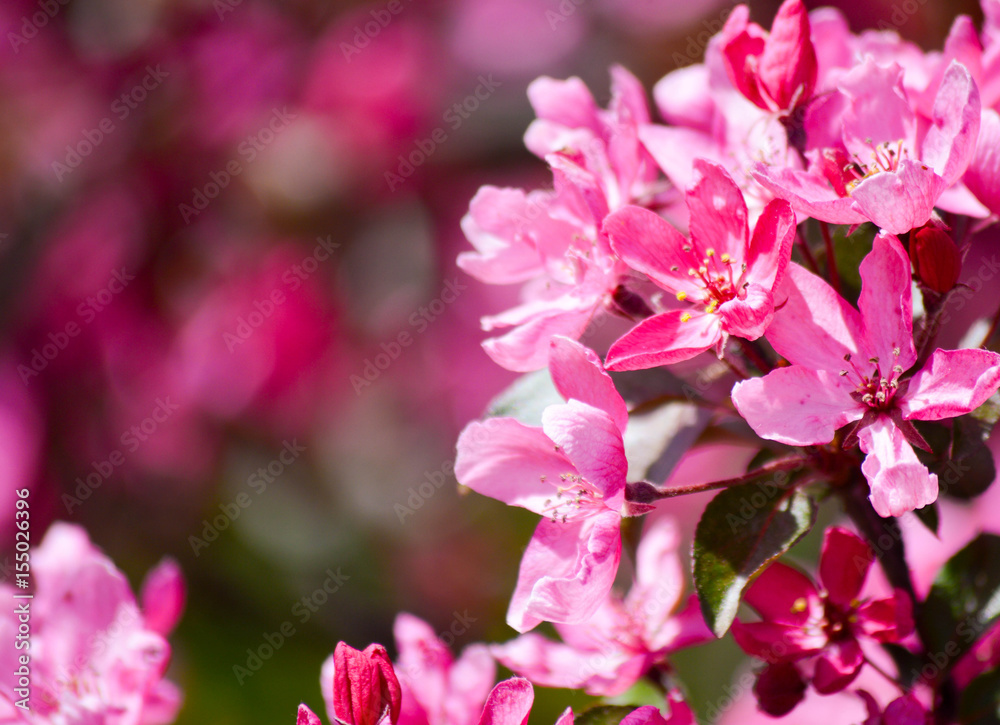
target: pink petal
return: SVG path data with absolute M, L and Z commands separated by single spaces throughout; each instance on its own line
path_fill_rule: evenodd
M 544 515 L 562 475 L 576 472 L 566 456 L 555 450 L 555 444 L 539 428 L 529 427 L 511 418 L 495 418 L 482 422 L 473 422 L 465 428 L 458 440 L 455 473 L 459 483 L 485 495 L 515 506 L 519 506 Z
M 709 70 L 704 64 L 695 64 L 672 71 L 659 80 L 653 87 L 653 98 L 663 120 L 675 128 L 680 127 L 710 132 L 715 105 L 709 86 Z
M 864 661 L 864 655 L 856 640 L 852 639 L 845 639 L 831 643 L 817 660 L 813 677 L 813 686 L 820 694 L 831 694 L 842 690 L 850 684 L 857 675 Z
M 563 405 L 551 405 L 543 411 L 542 426 L 545 433 L 561 450 L 579 474 L 603 495 L 604 505 L 618 512 L 624 502 L 625 481 L 628 465 L 625 455 L 621 431 L 608 414 L 603 411 L 575 400 Z
M 655 706 L 647 705 L 635 709 L 620 721 L 620 725 L 679 725 L 683 722 L 694 722 L 688 719 L 683 720 L 679 719 L 677 715 L 672 715 L 670 720 L 666 720 Z
M 300 704 L 297 715 L 297 721 L 296 725 L 321 725 L 320 719 L 304 704 Z
M 619 117 L 627 118 L 629 122 L 635 125 L 644 125 L 650 123 L 650 117 L 645 88 L 635 75 L 622 66 L 616 64 L 611 67 L 611 79 L 612 99 L 610 107 L 616 111 Z
M 763 571 L 753 582 L 745 593 L 744 601 L 756 611 L 765 621 L 805 628 L 809 623 L 823 618 L 823 606 L 816 588 L 812 581 L 804 574 L 790 566 L 776 562 Z
M 978 143 L 974 155 L 964 177 L 964 182 L 979 201 L 995 214 L 1000 214 L 1000 115 L 994 109 L 983 109 Z
M 613 250 L 629 267 L 646 275 L 663 288 L 674 293 L 684 292 L 690 295 L 701 295 L 701 288 L 691 281 L 687 271 L 698 258 L 682 249 L 690 244 L 677 230 L 657 214 L 638 206 L 627 206 L 607 216 L 603 227 L 610 240 Z
M 611 378 L 605 371 L 598 356 L 590 349 L 569 338 L 557 336 L 553 338 L 550 347 L 549 369 L 556 388 L 566 400 L 575 399 L 609 413 L 621 432 L 625 430 L 628 419 L 627 407 L 617 391 Z
M 495 681 L 496 673 L 495 663 L 487 645 L 475 644 L 467 647 L 448 673 L 447 689 L 448 695 L 443 708 L 443 723 L 471 723 L 476 719 Z
M 185 604 L 186 588 L 181 569 L 175 560 L 168 558 L 162 561 L 148 573 L 143 583 L 140 597 L 146 627 L 164 636 L 170 633 L 179 620 Z
M 818 630 L 810 632 L 800 626 L 767 622 L 755 622 L 747 623 L 737 620 L 732 625 L 732 633 L 737 644 L 746 653 L 770 663 L 795 661 L 817 652 L 827 644 L 827 637 Z
M 922 507 L 936 500 L 938 493 L 938 479 L 921 464 L 904 436 L 887 417 L 880 416 L 875 422 L 859 431 L 859 442 L 862 451 L 868 454 L 861 467 L 871 489 L 870 500 L 877 513 L 882 517 L 899 516 L 906 512 Z
M 831 527 L 825 532 L 819 570 L 820 580 L 827 591 L 829 600 L 838 607 L 847 608 L 859 595 L 874 557 L 872 550 L 866 542 L 852 532 L 840 527 Z
M 796 217 L 787 201 L 775 199 L 767 204 L 757 221 L 748 250 L 746 262 L 748 266 L 744 279 L 772 291 L 782 282 L 789 263 L 792 249 L 796 234 Z
M 692 316 L 686 311 L 675 310 L 650 317 L 641 322 L 615 342 L 608 351 L 605 366 L 609 371 L 634 370 L 662 366 L 689 359 L 715 345 L 722 335 L 719 315 L 699 314 Z
M 759 62 L 759 77 L 779 109 L 785 110 L 793 107 L 793 100 L 802 105 L 811 98 L 817 75 L 817 59 L 810 35 L 809 15 L 801 0 L 786 0 L 779 9 Z
M 858 303 L 863 321 L 865 340 L 864 357 L 878 357 L 885 375 L 896 364 L 907 370 L 916 359 L 912 333 L 912 302 L 910 260 L 898 239 L 881 233 L 875 238 L 872 251 L 865 257 L 860 266 L 862 289 Z M 898 357 L 893 350 L 900 350 Z
M 766 46 L 765 38 L 758 34 L 751 34 L 751 28 L 750 27 L 727 41 L 723 47 L 723 57 L 730 80 L 740 93 L 755 105 L 764 110 L 771 110 L 767 101 L 762 95 L 756 68 L 758 60 L 764 51 Z
M 407 697 L 412 698 L 427 717 L 432 713 L 438 713 L 443 707 L 447 690 L 447 672 L 452 665 L 453 657 L 449 649 L 437 636 L 429 624 L 410 614 L 403 612 L 397 615 L 393 629 L 398 653 L 397 672 L 405 691 L 404 710 L 408 709 Z M 475 715 L 480 714 L 477 708 Z
M 881 642 L 897 642 L 909 636 L 914 630 L 913 608 L 911 600 L 904 590 L 897 589 L 893 597 L 873 601 L 865 604 L 858 609 L 856 629 Z
M 773 319 L 774 311 L 773 299 L 770 290 L 755 283 L 750 283 L 744 290 L 745 298 L 735 298 L 722 304 L 717 312 L 722 319 L 722 327 L 727 333 L 750 340 L 756 340 L 764 333 Z
M 925 725 L 929 719 L 929 713 L 917 699 L 912 694 L 896 698 L 886 708 L 882 720 L 885 725 Z
M 600 298 L 581 297 L 578 291 L 573 291 L 553 300 L 539 300 L 483 320 L 484 329 L 490 330 L 497 326 L 514 326 L 513 330 L 499 337 L 492 338 L 483 342 L 483 348 L 496 363 L 509 370 L 520 372 L 528 372 L 543 368 L 547 365 L 549 344 L 553 336 L 561 335 L 576 339 L 582 334 L 590 322 Z
M 758 182 L 776 196 L 789 202 L 796 211 L 826 222 L 838 224 L 858 224 L 868 221 L 868 217 L 855 209 L 852 198 L 839 196 L 826 179 L 814 173 L 791 168 L 766 165 L 756 160 L 751 167 L 751 173 Z
M 926 164 L 906 158 L 899 162 L 896 172 L 880 172 L 861 180 L 851 193 L 856 209 L 884 231 L 893 234 L 903 234 L 926 223 L 929 219 L 938 198 L 949 184 Z
M 554 122 L 569 128 L 587 128 L 600 134 L 599 110 L 593 97 L 586 84 L 577 76 L 564 80 L 557 80 L 545 75 L 536 79 L 529 84 L 527 91 L 528 98 L 537 118 Z
M 980 128 L 981 106 L 978 88 L 967 68 L 954 59 L 946 70 L 935 100 L 931 126 L 924 139 L 920 156 L 949 186 L 963 175 L 975 151 Z
M 478 725 L 526 725 L 528 720 L 533 702 L 533 688 L 530 682 L 526 679 L 514 677 L 497 684 L 489 694 Z
M 590 694 L 611 695 L 607 687 L 617 683 L 619 667 L 629 659 L 626 653 L 616 651 L 611 643 L 606 642 L 604 650 L 579 650 L 574 647 L 552 641 L 540 635 L 530 632 L 502 645 L 490 648 L 493 654 L 501 664 L 540 686 L 573 689 L 586 689 Z
M 602 182 L 602 178 L 591 169 L 598 167 L 598 163 L 591 163 L 589 159 L 583 152 L 572 155 L 566 152 L 555 152 L 544 157 L 552 169 L 556 190 L 577 195 L 595 224 L 599 226 L 609 212 L 609 190 Z M 605 172 L 610 176 L 610 168 L 605 168 Z M 607 166 L 606 159 L 602 157 L 603 165 Z
M 902 141 L 911 154 L 916 153 L 915 143 L 916 120 L 903 86 L 903 70 L 896 62 L 886 66 L 879 65 L 872 55 L 868 55 L 863 62 L 857 64 L 841 78 L 839 85 L 842 92 L 851 100 L 843 120 L 843 138 L 850 154 L 856 154 L 864 163 L 871 159 L 872 146 L 888 142 L 894 147 L 898 141 Z
M 474 277 L 490 284 L 506 284 L 526 281 L 543 272 L 542 262 L 537 248 L 527 233 L 531 218 L 538 215 L 537 210 L 532 212 L 530 203 L 522 190 L 483 186 L 470 203 L 469 213 L 462 219 L 462 230 L 477 251 L 461 253 L 458 258 L 458 266 Z
M 775 295 L 776 314 L 766 333 L 766 338 L 778 353 L 794 364 L 817 370 L 838 371 L 844 367 L 844 354 L 858 354 L 858 341 L 862 339 L 862 323 L 860 314 L 823 280 L 795 263 L 790 263 L 783 283 Z
M 583 623 L 596 611 L 611 590 L 621 557 L 620 515 L 608 511 L 594 516 L 564 522 L 542 519 L 523 555 L 517 584 L 508 609 L 507 623 L 522 634 L 544 621 L 572 623 Z
M 938 349 L 931 356 L 928 362 L 911 378 L 909 387 L 900 407 L 905 419 L 926 420 L 937 420 L 954 417 L 973 411 L 985 402 L 1000 386 L 1000 355 L 986 350 L 968 349 L 947 351 Z
M 574 717 L 573 712 L 571 707 L 567 707 L 555 722 L 555 725 L 574 725 Z
M 726 170 L 719 165 L 704 159 L 696 159 L 694 163 L 694 180 L 686 194 L 686 201 L 690 214 L 690 235 L 696 246 L 698 257 L 694 260 L 688 258 L 687 265 L 681 268 L 685 275 L 693 260 L 698 262 L 707 249 L 714 249 L 717 255 L 728 254 L 737 267 L 747 259 L 747 245 L 749 237 L 747 219 L 747 208 L 742 194 Z
M 714 640 L 715 636 L 705 623 L 698 596 L 691 594 L 682 609 L 675 613 L 667 612 L 662 609 L 652 612 L 653 606 L 649 597 L 643 601 L 643 611 L 645 618 L 645 640 L 649 649 L 658 652 L 678 651 L 685 648 Z M 662 613 L 663 619 L 658 617 Z
M 693 164 L 697 158 L 706 158 L 721 162 L 725 159 L 720 146 L 709 133 L 691 128 L 650 125 L 639 128 L 639 138 L 652 157 L 674 185 L 680 189 L 686 189 L 693 182 Z
M 761 378 L 753 378 L 737 383 L 731 392 L 735 407 L 759 436 L 791 445 L 811 445 L 827 443 L 833 439 L 835 431 L 847 424 L 860 419 L 864 412 L 862 406 L 850 397 L 851 388 L 838 373 L 811 370 L 799 365 L 776 369 Z

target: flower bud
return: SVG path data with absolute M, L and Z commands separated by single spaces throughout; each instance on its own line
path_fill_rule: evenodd
M 394 725 L 399 718 L 401 699 L 401 689 L 385 648 L 378 644 L 371 644 L 362 653 L 343 642 L 339 642 L 334 653 L 333 707 L 335 716 L 342 725 L 379 725 L 387 718 Z
M 928 288 L 941 294 L 951 291 L 957 281 L 961 270 L 961 254 L 956 244 L 949 234 L 941 229 L 931 225 L 925 225 L 911 234 L 909 249 L 910 256 L 917 278 Z
M 760 674 L 754 688 L 760 709 L 767 714 L 773 717 L 781 717 L 793 710 L 803 699 L 807 685 L 794 663 L 787 662 L 768 665 Z

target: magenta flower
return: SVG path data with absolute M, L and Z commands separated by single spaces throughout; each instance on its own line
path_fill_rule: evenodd
M 457 660 L 428 624 L 413 615 L 401 612 L 396 618 L 394 631 L 399 657 L 395 667 L 402 691 L 402 702 L 398 725 L 476 725 L 495 679 L 495 664 L 486 646 L 481 644 L 470 645 Z
M 795 234 L 795 217 L 786 201 L 770 201 L 758 220 L 751 239 L 748 228 L 747 208 L 742 195 L 724 168 L 703 159 L 695 161 L 695 184 L 687 191 L 687 205 L 690 211 L 690 242 L 657 214 L 635 207 L 627 207 L 611 215 L 604 224 L 613 248 L 625 263 L 644 274 L 683 303 L 685 309 L 672 309 L 644 320 L 613 344 L 607 355 L 608 370 L 635 370 L 683 361 L 714 347 L 719 352 L 730 334 L 752 340 L 762 336 L 774 315 L 773 291 L 784 276 Z
M 371 644 L 363 651 L 356 650 L 343 642 L 338 642 L 334 652 L 324 664 L 321 673 L 321 683 L 329 717 L 334 722 L 344 725 L 396 725 L 400 717 L 401 701 L 401 688 L 385 648 L 379 644 Z
M 35 585 L 33 600 L 11 599 L 17 591 L 9 584 L 0 585 L 5 601 L 13 603 L 0 614 L 0 637 L 6 644 L 0 651 L 0 722 L 105 723 L 112 725 L 157 725 L 174 721 L 182 699 L 177 688 L 163 677 L 170 660 L 170 647 L 164 637 L 177 620 L 183 600 L 183 583 L 174 564 L 164 564 L 151 572 L 144 590 L 142 610 L 137 603 L 126 578 L 91 542 L 82 527 L 56 522 L 31 554 L 31 576 Z M 20 621 L 19 604 L 30 608 L 30 696 L 19 687 L 19 656 L 27 653 L 15 646 Z M 25 701 L 33 716 L 26 719 L 16 703 Z
M 817 58 L 810 36 L 809 16 L 801 0 L 785 0 L 778 11 L 769 34 L 756 24 L 748 22 L 748 10 L 734 10 L 721 33 L 723 40 L 723 55 L 727 72 L 735 87 L 749 100 L 763 110 L 787 112 L 804 105 L 811 99 L 817 76 Z
M 766 712 L 784 694 L 774 685 L 782 679 L 801 696 L 803 692 L 795 678 L 770 677 L 772 672 L 788 670 L 787 663 L 805 664 L 807 658 L 813 666 L 811 677 L 813 687 L 822 695 L 841 691 L 852 682 L 864 664 L 865 657 L 859 642 L 867 639 L 882 643 L 897 642 L 913 631 L 912 605 L 907 595 L 899 590 L 889 598 L 871 601 L 859 600 L 874 555 L 868 544 L 845 528 L 833 527 L 826 531 L 819 566 L 820 588 L 801 572 L 780 562 L 771 565 L 747 589 L 745 600 L 762 618 L 759 622 L 734 621 L 733 633 L 737 643 L 747 653 L 771 664 L 761 677 L 770 680 L 768 688 L 757 687 L 758 699 L 766 692 L 762 707 Z
M 850 423 L 864 453 L 868 454 L 861 468 L 870 485 L 872 505 L 881 516 L 897 516 L 935 501 L 938 493 L 938 481 L 917 458 L 910 444 L 925 445 L 910 420 L 938 420 L 963 415 L 980 406 L 1000 385 L 1000 355 L 984 350 L 935 351 L 920 371 L 908 372 L 918 358 L 913 344 L 910 262 L 898 239 L 881 233 L 860 268 L 863 283 L 858 311 L 837 295 L 827 283 L 794 263 L 788 269 L 781 309 L 768 331 L 767 340 L 793 365 L 775 370 L 765 376 L 736 383 L 731 396 L 738 410 L 760 437 L 798 446 L 830 443 L 836 430 Z
M 545 620 L 566 623 L 583 623 L 601 606 L 613 583 L 621 555 L 620 531 L 627 469 L 622 436 L 628 419 L 626 406 L 595 354 L 575 341 L 557 337 L 551 343 L 550 370 L 557 388 L 568 403 L 548 407 L 543 414 L 541 427 L 528 426 L 510 417 L 471 423 L 460 435 L 455 470 L 459 483 L 503 502 L 529 509 L 543 516 L 522 558 L 518 582 L 509 607 L 507 621 L 516 630 L 523 633 Z
M 826 100 L 821 114 L 823 129 L 807 128 L 815 137 L 823 137 L 834 125 L 832 119 L 840 117 L 841 145 L 812 151 L 812 165 L 808 172 L 756 163 L 751 170 L 758 181 L 775 195 L 789 200 L 797 211 L 827 222 L 856 224 L 869 220 L 888 233 L 901 234 L 926 223 L 941 195 L 960 180 L 975 153 L 980 124 L 980 96 L 975 82 L 965 66 L 955 61 L 946 69 L 936 95 L 929 128 L 923 129 L 903 86 L 903 69 L 898 65 L 880 66 L 870 57 L 841 77 L 838 93 Z
M 591 695 L 614 696 L 627 690 L 670 652 L 714 638 L 704 622 L 697 600 L 693 596 L 681 605 L 684 586 L 683 568 L 678 554 L 679 534 L 672 519 L 660 518 L 644 531 L 637 553 L 636 581 L 626 599 L 612 592 L 590 620 L 582 624 L 554 624 L 564 643 L 556 643 L 536 633 L 525 634 L 509 642 L 490 648 L 500 663 L 538 685 L 585 690 Z

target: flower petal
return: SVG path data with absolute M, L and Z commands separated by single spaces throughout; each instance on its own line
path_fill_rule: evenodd
M 831 527 L 825 532 L 820 560 L 819 575 L 821 582 L 827 591 L 829 600 L 838 607 L 847 608 L 859 595 L 874 557 L 872 550 L 866 542 L 852 532 L 840 527 Z
M 507 614 L 507 623 L 519 632 L 526 632 L 544 621 L 578 623 L 586 621 L 598 608 L 611 590 L 621 557 L 620 515 L 609 511 L 598 515 L 565 522 L 542 519 L 523 555 L 518 580 Z
M 608 413 L 576 400 L 572 400 L 564 405 L 551 405 L 543 411 L 542 426 L 545 433 L 561 450 L 584 479 L 599 490 L 604 499 L 604 505 L 618 512 L 624 502 L 625 480 L 628 466 L 621 432 Z
M 650 317 L 641 322 L 615 342 L 608 351 L 605 365 L 607 369 L 616 371 L 645 369 L 687 360 L 715 345 L 722 335 L 719 315 L 701 314 L 692 316 L 686 311 L 675 310 Z
M 926 164 L 905 157 L 899 163 L 895 172 L 885 171 L 876 173 L 861 180 L 851 193 L 855 208 L 882 230 L 892 234 L 903 234 L 928 222 L 939 197 L 948 186 L 947 182 Z
M 296 725 L 321 725 L 320 719 L 304 704 L 300 704 L 297 715 L 297 721 Z
M 920 158 L 934 170 L 949 186 L 962 176 L 975 152 L 980 129 L 981 103 L 978 88 L 968 69 L 956 60 L 952 60 L 945 73 L 938 90 L 933 109 L 932 123 L 923 141 Z
M 797 264 L 790 263 L 783 283 L 775 295 L 775 316 L 766 333 L 766 338 L 778 353 L 794 364 L 817 370 L 838 371 L 844 367 L 844 354 L 858 354 L 862 333 L 861 315 L 823 280 Z
M 533 687 L 529 681 L 522 678 L 514 677 L 497 684 L 490 693 L 484 706 L 479 725 L 526 725 L 528 720 L 533 702 Z
M 832 642 L 817 660 L 813 676 L 813 686 L 820 694 L 831 694 L 842 690 L 850 684 L 857 675 L 864 661 L 864 655 L 856 640 L 850 638 Z
M 897 589 L 893 597 L 869 602 L 858 609 L 857 615 L 858 621 L 856 628 L 865 634 L 881 642 L 897 642 L 909 636 L 914 630 L 913 608 L 911 600 L 904 590 Z
M 938 493 L 938 479 L 917 458 L 910 445 L 896 426 L 887 417 L 881 416 L 870 425 L 860 430 L 858 436 L 861 449 L 867 455 L 861 467 L 871 489 L 870 500 L 877 513 L 882 517 L 899 516 L 908 511 L 920 508 L 936 500 Z
M 550 339 L 557 334 L 577 339 L 584 332 L 600 300 L 598 296 L 582 296 L 574 290 L 553 300 L 535 300 L 501 314 L 483 319 L 483 328 L 489 330 L 498 327 L 514 326 L 512 330 L 501 336 L 483 341 L 483 348 L 496 363 L 509 370 L 520 372 L 528 372 L 543 368 L 547 365 Z
M 591 350 L 578 342 L 565 337 L 558 336 L 553 338 L 550 347 L 549 369 L 555 386 L 561 395 L 567 400 L 575 399 L 609 413 L 621 432 L 625 430 L 628 419 L 627 407 L 617 391 L 611 378 L 605 371 L 598 356 Z
M 718 312 L 722 320 L 722 327 L 727 333 L 750 340 L 756 340 L 764 333 L 773 319 L 774 313 L 773 297 L 769 289 L 755 283 L 749 283 L 745 290 L 745 298 L 735 298 L 724 303 L 720 307 Z
M 819 632 L 811 633 L 800 626 L 767 622 L 755 622 L 747 623 L 737 620 L 732 624 L 732 631 L 735 641 L 745 653 L 771 663 L 796 661 L 819 651 L 827 644 L 827 637 Z
M 977 199 L 981 202 L 994 214 L 1000 214 L 1000 115 L 994 109 L 983 109 L 979 138 L 974 156 L 964 177 L 964 182 Z
M 607 216 L 603 227 L 610 240 L 613 250 L 631 268 L 643 273 L 663 288 L 674 293 L 684 292 L 690 295 L 701 295 L 701 289 L 691 281 L 686 271 L 697 261 L 691 253 L 683 251 L 685 247 L 690 247 L 688 241 L 672 226 L 661 217 L 649 210 L 635 206 L 627 206 Z
M 954 417 L 971 412 L 984 403 L 1000 386 L 1000 355 L 990 351 L 975 349 L 968 349 L 947 351 L 938 349 L 932 355 L 929 361 L 911 378 L 909 388 L 900 406 L 904 419 L 927 420 L 937 420 Z
M 782 282 L 788 265 L 796 233 L 796 217 L 790 206 L 785 200 L 775 199 L 767 204 L 757 221 L 749 246 L 746 260 L 747 270 L 744 279 L 772 291 Z
M 823 615 L 823 606 L 818 592 L 813 582 L 804 574 L 790 566 L 778 562 L 769 566 L 752 582 L 745 595 L 745 601 L 766 621 L 803 627 L 811 621 L 821 619 Z
M 698 250 L 699 259 L 710 248 L 720 255 L 727 253 L 737 266 L 746 260 L 749 235 L 746 204 L 740 190 L 723 167 L 705 159 L 695 159 L 694 164 L 694 180 L 686 194 L 686 201 L 690 214 L 690 235 Z M 682 268 L 685 274 L 691 263 L 689 258 L 688 265 Z
M 789 202 L 793 208 L 798 212 L 826 222 L 838 224 L 859 224 L 868 220 L 867 216 L 856 210 L 851 197 L 841 197 L 825 179 L 813 173 L 797 169 L 775 166 L 768 166 L 756 160 L 751 167 L 751 173 L 758 182 L 776 196 Z
M 464 429 L 458 440 L 455 473 L 459 483 L 482 494 L 515 506 L 519 506 L 544 515 L 561 475 L 575 471 L 567 456 L 555 450 L 555 445 L 540 428 L 530 427 L 510 418 L 496 418 L 481 422 L 473 422 Z
M 448 696 L 443 705 L 444 721 L 450 723 L 472 723 L 481 711 L 483 704 L 495 682 L 496 666 L 488 647 L 482 644 L 473 644 L 464 649 L 461 656 L 456 660 L 447 675 L 447 692 Z
M 763 377 L 740 381 L 733 387 L 732 398 L 736 408 L 759 436 L 791 445 L 810 445 L 828 443 L 833 439 L 836 430 L 849 423 L 860 419 L 865 411 L 851 398 L 849 389 L 838 374 L 825 371 L 815 371 L 799 365 L 775 369 Z
M 907 370 L 916 359 L 912 331 L 912 302 L 910 260 L 898 239 L 890 235 L 880 234 L 875 238 L 872 251 L 865 257 L 860 266 L 862 289 L 858 304 L 863 322 L 865 345 L 864 356 L 879 358 L 884 374 L 888 374 L 891 366 L 898 365 Z

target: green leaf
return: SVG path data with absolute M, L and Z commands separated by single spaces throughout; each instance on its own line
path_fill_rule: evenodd
M 917 451 L 919 459 L 938 477 L 941 493 L 960 499 L 970 499 L 979 495 L 987 489 L 996 477 L 996 470 L 992 454 L 986 443 L 991 425 L 970 415 L 954 418 L 947 423 L 929 422 L 915 422 L 918 430 L 930 446 L 933 452 Z
M 547 406 L 565 402 L 557 390 L 547 369 L 545 369 L 523 375 L 493 399 L 487 409 L 486 417 L 512 417 L 527 425 L 540 426 L 542 413 Z
M 574 725 L 617 725 L 637 708 L 633 705 L 629 706 L 621 705 L 603 705 L 593 707 L 586 710 L 580 714 L 574 717 Z
M 724 490 L 708 504 L 696 529 L 693 559 L 694 581 L 706 622 L 718 638 L 723 636 L 733 622 L 743 593 L 752 579 L 805 535 L 816 521 L 816 505 L 812 498 L 800 491 L 787 491 L 783 487 L 791 474 L 779 472 L 748 483 Z
M 961 696 L 959 707 L 959 724 L 964 725 L 1000 725 L 1000 669 L 995 669 L 977 677 L 967 686 Z
M 951 558 L 942 568 L 920 610 L 919 629 L 928 653 L 927 659 L 940 671 L 939 679 L 943 677 L 976 640 L 1000 615 L 1000 568 L 996 565 L 1000 558 L 1000 536 L 992 534 L 980 534 L 977 538 Z

